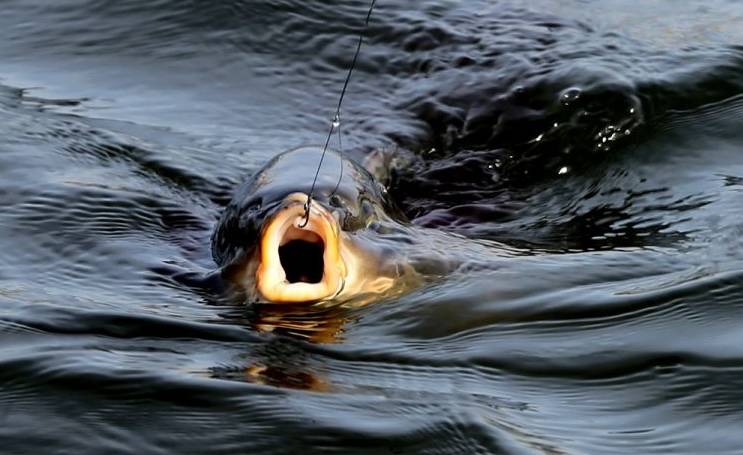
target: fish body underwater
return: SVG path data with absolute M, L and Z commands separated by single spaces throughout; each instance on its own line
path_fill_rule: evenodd
M 384 187 L 360 164 L 332 150 L 327 151 L 313 192 L 312 180 L 323 151 L 315 147 L 303 147 L 279 154 L 239 188 L 225 209 L 212 237 L 212 255 L 227 280 L 245 291 L 249 300 L 254 302 L 285 304 L 352 301 L 361 302 L 404 290 L 414 279 L 415 274 L 393 239 L 396 226 L 401 227 L 402 216 L 388 198 Z M 305 205 L 312 191 L 309 218 L 305 220 Z

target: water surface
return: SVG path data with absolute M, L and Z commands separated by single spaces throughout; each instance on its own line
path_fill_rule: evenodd
M 417 157 L 395 173 L 389 191 L 415 227 L 461 236 L 454 256 L 470 255 L 457 269 L 404 296 L 357 309 L 292 307 L 275 311 L 248 305 L 199 285 L 215 267 L 210 255 L 210 232 L 234 189 L 276 153 L 323 140 L 367 6 L 364 1 L 186 1 L 8 0 L 0 17 L 0 439 L 8 453 L 489 453 L 588 454 L 740 452 L 743 396 L 743 203 L 743 5 L 732 0 L 631 2 L 627 1 L 380 1 L 343 110 L 344 148 L 357 157 L 381 148 Z

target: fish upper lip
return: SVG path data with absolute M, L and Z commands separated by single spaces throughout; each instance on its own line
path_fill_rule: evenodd
M 260 236 L 259 263 L 256 273 L 256 287 L 260 295 L 270 303 L 292 303 L 313 302 L 331 299 L 342 289 L 345 275 L 345 267 L 340 250 L 340 229 L 338 223 L 329 211 L 319 204 L 312 204 L 306 226 L 301 227 L 305 220 L 305 204 L 308 196 L 303 193 L 293 193 L 286 197 L 281 207 L 264 226 Z M 301 282 L 289 282 L 279 254 L 279 248 L 290 241 L 298 239 L 310 241 L 316 237 L 322 240 L 323 248 L 322 254 L 323 262 L 322 278 L 317 283 Z

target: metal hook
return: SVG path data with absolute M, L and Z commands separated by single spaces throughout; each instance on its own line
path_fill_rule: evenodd
M 308 197 L 307 201 L 304 205 L 305 212 L 304 217 L 304 222 L 301 224 L 297 226 L 301 228 L 302 228 L 306 227 L 309 221 L 310 209 L 310 202 L 312 198 L 310 194 Z

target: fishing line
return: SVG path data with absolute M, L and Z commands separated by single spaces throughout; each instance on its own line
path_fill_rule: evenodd
M 376 0 L 372 0 L 364 24 L 363 28 L 359 36 L 358 44 L 344 83 L 330 128 L 329 132 L 327 136 L 319 162 L 307 200 L 304 207 L 305 210 L 304 221 L 299 227 L 304 228 L 307 224 L 309 220 L 310 208 L 316 184 L 326 153 L 330 140 L 335 129 L 338 128 L 340 151 L 342 155 L 342 148 L 340 130 L 340 123 L 341 117 L 340 113 L 342 104 L 349 82 L 357 61 L 362 46 L 365 33 L 368 27 L 369 21 L 375 5 Z M 343 164 L 341 161 L 341 173 L 335 189 L 333 193 L 339 188 L 343 174 Z
M 339 178 L 333 191 L 330 193 L 331 197 L 335 195 L 341 183 L 343 176 L 344 169 L 344 165 L 342 160 L 340 160 L 340 169 Z M 337 124 L 338 134 L 338 139 L 339 151 L 342 156 L 343 153 L 342 137 L 341 126 L 341 122 L 339 117 Z

